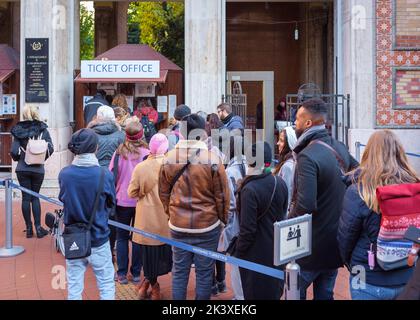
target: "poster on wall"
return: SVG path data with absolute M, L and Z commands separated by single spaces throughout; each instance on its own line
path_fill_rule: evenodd
M 25 41 L 25 102 L 36 103 L 45 103 L 49 102 L 49 38 L 27 38 Z
M 168 97 L 166 96 L 158 96 L 157 99 L 157 111 L 160 112 L 168 112 Z
M 136 83 L 135 88 L 135 97 L 155 97 L 155 84 L 153 83 Z
M 15 115 L 17 112 L 17 101 L 16 94 L 4 94 L 2 97 L 2 109 L 3 114 Z
M 83 96 L 83 109 L 84 111 L 87 101 L 88 101 L 94 97 L 92 96 Z
M 114 96 L 117 90 L 117 83 L 98 83 L 97 86 L 97 90 L 104 90 L 108 96 L 109 95 Z
M 169 106 L 168 117 L 169 119 L 174 117 L 174 113 L 177 105 L 177 96 L 175 95 L 169 95 Z
M 134 106 L 134 97 L 132 96 L 126 96 L 126 99 L 128 107 L 131 111 L 131 112 L 135 111 L 133 110 Z

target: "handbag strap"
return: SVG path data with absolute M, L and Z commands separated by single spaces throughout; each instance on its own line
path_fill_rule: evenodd
M 341 170 L 344 175 L 346 171 L 346 169 L 345 162 L 335 149 L 323 141 L 319 140 L 314 140 L 308 145 L 317 144 L 318 144 L 323 146 L 330 150 L 334 155 L 338 162 Z
M 96 215 L 96 212 L 98 208 L 100 196 L 102 192 L 104 185 L 104 181 L 105 169 L 101 167 L 101 172 L 99 185 L 98 192 L 97 190 L 94 206 L 93 211 L 92 211 L 88 226 L 88 230 L 90 230 L 93 223 L 94 216 Z
M 273 177 L 275 181 L 273 191 L 271 195 L 271 197 L 268 206 L 265 210 L 262 215 L 257 218 L 257 222 L 259 222 L 266 214 L 269 210 L 272 204 L 275 194 L 277 187 L 277 179 L 274 175 Z

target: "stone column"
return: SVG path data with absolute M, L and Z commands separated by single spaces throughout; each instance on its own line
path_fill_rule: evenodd
M 210 113 L 215 112 L 217 106 L 222 100 L 222 96 L 225 92 L 225 45 L 224 41 L 225 37 L 225 0 L 185 0 L 185 98 L 186 104 L 190 106 L 193 111 L 197 111 L 201 110 Z
M 349 147 L 353 154 L 355 150 L 354 143 L 358 141 L 365 144 L 373 131 L 375 123 L 374 104 L 374 96 L 376 91 L 375 76 L 375 52 L 374 48 L 375 38 L 375 8 L 373 0 L 351 0 L 347 1 L 342 1 L 342 6 L 343 23 L 342 30 L 343 58 L 342 62 L 343 78 L 343 94 L 350 94 L 350 116 Z
M 13 2 L 12 5 L 12 33 L 12 47 L 18 51 L 20 52 L 20 2 Z
M 324 87 L 324 76 L 326 71 L 325 68 L 328 68 L 327 63 L 327 58 L 324 54 L 324 47 L 325 45 L 323 37 L 327 36 L 324 29 L 328 22 L 328 19 L 326 18 L 328 12 L 322 3 L 309 3 L 308 12 L 308 35 L 307 33 L 308 41 L 307 53 L 308 61 L 308 76 L 309 82 L 314 82 L 321 90 L 323 94 L 326 91 Z M 320 17 L 325 17 L 321 19 Z
M 128 10 L 129 2 L 117 2 L 116 7 L 117 5 L 116 11 L 117 17 L 116 17 L 117 39 L 118 44 L 126 44 L 127 42 L 127 31 L 128 33 L 127 22 Z
M 94 23 L 95 27 L 95 55 L 96 57 L 114 46 L 110 43 L 114 40 L 116 45 L 117 33 L 114 27 L 114 7 L 112 3 L 95 2 L 95 19 Z
M 0 36 L 0 43 L 4 43 L 8 45 L 8 46 L 12 46 L 12 17 L 11 12 L 12 14 L 11 6 L 13 5 L 7 2 L 0 2 L 0 31 L 1 29 Z
M 75 30 L 69 25 L 73 23 L 71 11 L 73 7 L 73 0 L 21 0 L 21 81 L 21 106 L 25 105 L 25 38 L 49 38 L 49 103 L 33 103 L 39 107 L 41 119 L 47 123 L 53 142 L 55 152 L 45 165 L 46 171 L 42 192 L 48 194 L 55 195 L 57 191 L 57 178 L 60 170 L 71 162 L 73 156 L 66 148 L 72 132 L 70 124 L 73 107 L 71 97 L 72 93 L 70 89 L 73 83 L 73 68 L 70 63 L 72 54 L 71 34 Z

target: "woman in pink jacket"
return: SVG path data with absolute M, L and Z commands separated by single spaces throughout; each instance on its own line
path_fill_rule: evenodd
M 119 146 L 112 158 L 108 169 L 113 172 L 115 181 L 117 205 L 116 210 L 116 220 L 121 223 L 128 225 L 134 225 L 134 221 L 136 204 L 136 199 L 129 198 L 127 191 L 134 168 L 149 155 L 148 145 L 142 140 L 143 136 L 143 128 L 137 117 L 133 117 L 127 120 L 125 132 L 126 134 L 125 142 Z M 116 278 L 119 283 L 124 284 L 128 283 L 127 275 L 129 262 L 129 248 L 130 232 L 117 227 L 117 264 L 118 268 Z M 130 273 L 132 282 L 136 284 L 140 282 L 140 273 L 142 268 L 140 246 L 132 242 L 132 252 Z

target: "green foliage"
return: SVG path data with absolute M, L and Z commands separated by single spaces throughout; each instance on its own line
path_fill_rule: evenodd
M 184 4 L 177 2 L 134 2 L 130 4 L 128 12 L 128 23 L 130 26 L 139 25 L 140 31 L 140 43 L 147 44 L 171 60 L 183 69 L 184 67 Z
M 93 12 L 88 11 L 82 2 L 80 5 L 80 60 L 90 60 L 94 58 L 94 16 Z

